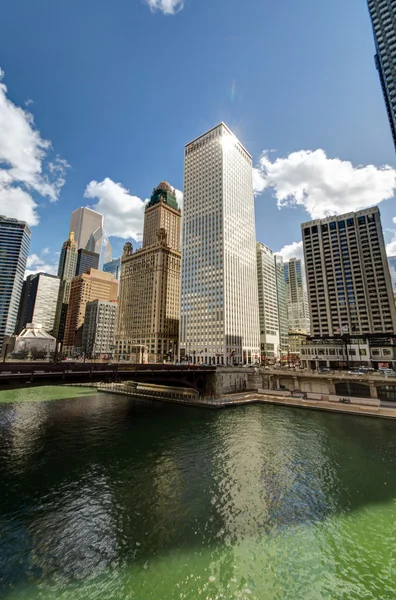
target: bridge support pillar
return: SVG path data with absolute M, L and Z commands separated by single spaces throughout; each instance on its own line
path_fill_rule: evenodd
M 370 397 L 376 399 L 378 399 L 378 392 L 376 387 L 374 383 L 375 382 L 370 381 L 369 383 L 370 393 Z

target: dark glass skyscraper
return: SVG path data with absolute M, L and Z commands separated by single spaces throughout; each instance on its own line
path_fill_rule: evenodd
M 379 75 L 389 120 L 390 124 L 393 141 L 396 149 L 396 39 L 396 4 L 395 0 L 367 0 L 374 32 L 376 49 L 375 62 Z
M 28 255 L 30 244 L 31 231 L 25 222 L 3 216 L 0 216 L 0 350 L 2 348 L 5 336 L 13 335 L 16 327 L 19 307 Z
M 97 253 L 81 248 L 78 251 L 77 265 L 76 270 L 76 276 L 80 275 L 87 272 L 91 268 L 95 269 L 99 269 L 99 265 L 100 255 Z

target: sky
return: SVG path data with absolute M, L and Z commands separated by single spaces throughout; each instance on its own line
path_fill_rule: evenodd
M 103 0 L 13 0 L 2 5 L 0 45 L 0 214 L 25 219 L 33 228 L 28 270 L 55 272 L 62 243 L 67 239 L 71 212 L 81 206 L 90 206 L 105 215 L 105 226 L 117 257 L 127 239 L 139 246 L 142 229 L 144 202 L 161 180 L 168 180 L 182 199 L 183 179 L 183 151 L 185 144 L 224 120 L 253 156 L 257 239 L 287 258 L 301 255 L 301 223 L 311 219 L 379 204 L 388 253 L 396 255 L 396 157 L 374 60 L 374 43 L 366 0 L 243 0 Z

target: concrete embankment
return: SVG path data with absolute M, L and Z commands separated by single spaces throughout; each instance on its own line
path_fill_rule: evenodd
M 160 401 L 168 403 L 174 403 L 203 408 L 219 409 L 250 404 L 261 403 L 279 405 L 283 406 L 348 414 L 381 418 L 396 419 L 396 408 L 382 407 L 378 402 L 374 405 L 370 402 L 361 404 L 353 400 L 351 404 L 347 404 L 319 399 L 308 399 L 282 396 L 261 392 L 247 392 L 230 394 L 217 398 L 207 396 L 203 397 L 190 390 L 181 391 L 175 388 L 162 389 L 161 391 L 156 391 L 153 385 L 148 389 L 122 384 L 99 384 L 98 391 L 124 395 L 142 400 Z

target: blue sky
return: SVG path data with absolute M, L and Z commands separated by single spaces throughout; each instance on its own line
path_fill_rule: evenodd
M 14 0 L 2 6 L 0 45 L 3 101 L 0 105 L 0 198 L 0 212 L 40 222 L 32 228 L 31 269 L 52 268 L 68 231 L 71 210 L 84 205 L 97 206 L 104 211 L 113 246 L 117 256 L 127 238 L 141 231 L 141 202 L 163 178 L 181 191 L 183 186 L 183 145 L 221 121 L 225 121 L 252 154 L 256 167 L 256 225 L 257 239 L 277 251 L 300 240 L 300 223 L 329 211 L 341 212 L 380 202 L 387 242 L 392 242 L 396 206 L 393 195 L 396 188 L 395 155 L 373 57 L 374 45 L 366 0 L 244 0 L 184 0 L 171 15 L 173 0 L 44 0 Z M 33 114 L 34 123 L 17 106 Z M 272 150 L 260 161 L 262 152 Z M 388 248 L 396 251 L 396 242 Z

